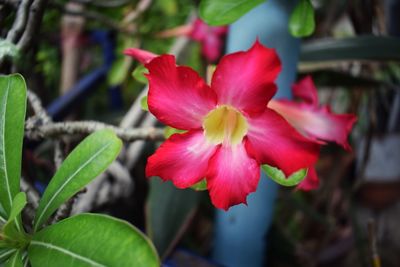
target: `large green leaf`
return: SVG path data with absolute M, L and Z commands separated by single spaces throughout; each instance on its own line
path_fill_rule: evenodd
M 163 182 L 159 179 L 153 178 L 150 182 L 150 192 L 147 205 L 147 233 L 154 243 L 161 257 L 165 258 L 168 254 L 173 246 L 179 241 L 192 218 L 196 210 L 200 194 L 190 189 L 177 189 L 171 182 Z
M 51 180 L 42 197 L 39 203 L 34 222 L 34 231 L 38 230 L 41 225 L 46 221 L 59 206 L 75 194 L 105 170 L 109 165 L 118 155 L 122 146 L 121 140 L 116 136 L 112 130 L 106 129 L 93 133 L 80 143 L 69 155 Z
M 4 262 L 12 256 L 15 251 L 17 251 L 16 249 L 12 248 L 0 248 L 0 263 L 3 263 Z
M 13 255 L 9 258 L 4 267 L 23 267 L 22 252 L 21 250 L 16 250 Z
M 150 241 L 137 229 L 126 222 L 109 216 L 96 214 L 82 214 L 66 219 L 43 229 L 33 235 L 32 240 L 28 248 L 28 254 L 32 267 L 42 267 L 47 266 L 52 262 L 52 266 L 63 267 L 68 267 L 72 266 L 77 267 L 95 266 L 120 267 L 133 267 L 137 266 L 156 267 L 160 266 L 159 260 L 156 252 Z
M 264 0 L 209 0 L 202 0 L 200 4 L 200 16 L 207 24 L 212 25 L 226 25 L 231 23 L 235 21 L 252 9 L 262 3 L 266 1 Z
M 338 39 L 323 39 L 310 42 L 302 45 L 301 50 L 300 60 L 302 63 L 307 62 L 338 61 L 369 60 L 375 60 L 380 61 L 384 60 L 391 61 L 400 61 L 400 38 L 394 37 L 374 36 L 370 36 L 362 36 Z
M 0 201 L 6 213 L 9 214 L 12 204 L 12 200 L 19 191 L 20 181 L 22 146 L 23 140 L 24 126 L 26 107 L 26 85 L 22 76 L 18 74 L 12 74 L 14 75 L 0 76 Z
M 293 186 L 297 185 L 306 178 L 308 169 L 302 169 L 296 172 L 295 172 L 288 177 L 286 177 L 284 173 L 279 169 L 266 164 L 261 166 L 263 171 L 273 180 L 279 184 L 285 186 Z
M 292 35 L 296 37 L 302 37 L 311 35 L 314 31 L 315 27 L 315 23 L 314 10 L 310 0 L 300 0 L 293 11 L 290 18 L 289 23 L 289 30 Z

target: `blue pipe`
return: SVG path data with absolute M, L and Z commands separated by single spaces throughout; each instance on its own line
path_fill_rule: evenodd
M 279 187 L 262 173 L 257 191 L 248 197 L 248 206 L 240 205 L 233 207 L 227 212 L 220 210 L 216 210 L 215 234 L 214 239 L 213 260 L 229 267 L 252 267 L 265 266 L 265 254 L 267 245 L 266 237 L 273 218 L 274 204 Z M 295 0 L 270 0 L 247 13 L 247 14 L 230 26 L 227 43 L 227 53 L 249 49 L 257 38 L 266 46 L 276 49 L 281 59 L 283 66 L 277 81 L 279 90 L 276 96 L 290 98 L 291 94 L 290 88 L 295 79 L 300 48 L 300 41 L 292 37 L 288 31 L 288 21 L 289 15 L 296 2 Z

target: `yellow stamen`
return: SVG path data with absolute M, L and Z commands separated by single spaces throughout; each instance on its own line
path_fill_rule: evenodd
M 205 131 L 205 135 L 208 141 L 214 144 L 221 144 L 221 143 L 233 145 L 239 144 L 243 138 L 246 134 L 248 129 L 248 125 L 245 118 L 241 113 L 231 106 L 224 105 L 216 108 L 209 112 L 204 119 L 203 123 L 203 127 Z

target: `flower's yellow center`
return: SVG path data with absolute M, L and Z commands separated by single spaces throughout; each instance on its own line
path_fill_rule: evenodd
M 241 113 L 231 106 L 224 105 L 216 108 L 212 110 L 208 113 L 204 119 L 203 123 L 203 127 L 205 132 L 206 139 L 210 142 L 214 144 L 220 144 L 222 143 L 232 145 L 239 144 L 242 140 L 246 134 L 248 129 L 248 125 L 245 118 Z

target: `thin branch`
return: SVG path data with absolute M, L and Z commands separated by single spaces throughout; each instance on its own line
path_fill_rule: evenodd
M 44 10 L 48 0 L 34 0 L 30 8 L 29 13 L 28 21 L 26 25 L 26 28 L 22 36 L 19 40 L 17 44 L 17 47 L 22 51 L 23 51 L 27 50 L 30 46 L 35 35 L 36 37 L 43 16 Z
M 131 2 L 133 0 L 106 0 L 102 1 L 98 0 L 73 0 L 70 2 L 72 2 L 91 5 L 101 7 L 106 7 L 110 8 L 115 7 L 119 7 L 127 4 Z
M 25 136 L 31 139 L 36 139 L 51 138 L 58 137 L 62 135 L 89 134 L 99 130 L 106 129 L 110 129 L 114 131 L 118 137 L 119 137 L 123 140 L 128 142 L 136 140 L 161 140 L 165 139 L 164 134 L 164 130 L 159 128 L 150 127 L 142 128 L 134 128 L 126 129 L 103 123 L 95 121 L 70 121 L 64 122 L 54 123 L 39 125 L 32 123 L 26 125 L 26 131 Z
M 15 43 L 18 39 L 24 30 L 26 26 L 28 20 L 29 8 L 32 0 L 22 0 L 18 6 L 16 17 L 12 26 L 7 35 L 6 39 L 11 42 Z
M 27 95 L 29 102 L 29 103 L 33 110 L 36 116 L 37 117 L 41 119 L 44 124 L 48 123 L 52 120 L 51 119 L 48 115 L 45 109 L 44 109 L 40 99 L 39 98 L 33 91 L 29 90 L 28 89 Z

